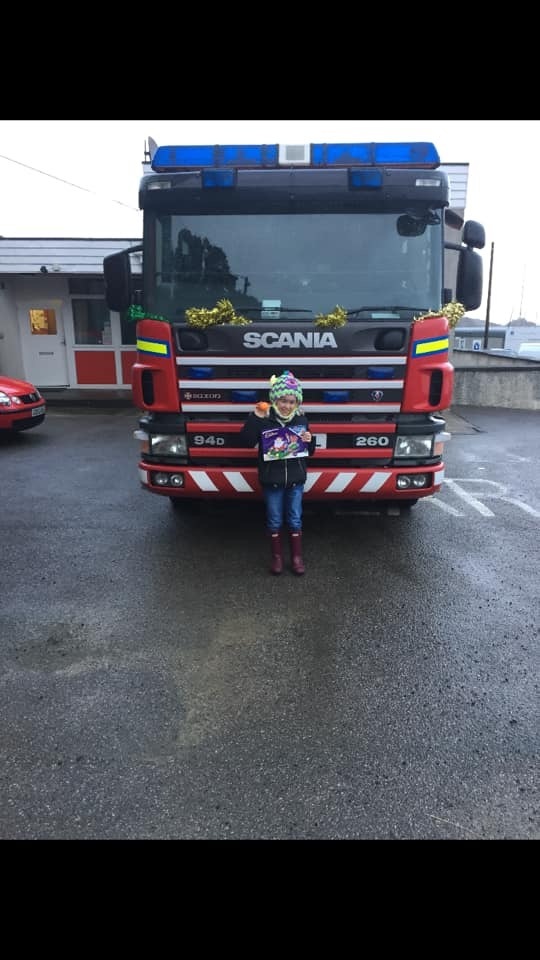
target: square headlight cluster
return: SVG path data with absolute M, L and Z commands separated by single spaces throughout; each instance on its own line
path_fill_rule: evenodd
M 187 443 L 185 435 L 149 435 L 150 447 L 149 451 L 153 454 L 165 456 L 187 456 Z
M 420 435 L 398 436 L 394 456 L 400 458 L 405 458 L 412 459 L 430 457 L 433 455 L 433 447 L 434 435 Z

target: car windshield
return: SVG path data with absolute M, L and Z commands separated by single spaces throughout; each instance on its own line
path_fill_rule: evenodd
M 418 236 L 403 236 L 398 233 L 396 213 L 348 213 L 277 214 L 273 213 L 193 216 L 162 214 L 156 216 L 155 255 L 151 273 L 146 275 L 146 300 L 148 309 L 171 320 L 184 318 L 184 311 L 191 307 L 212 307 L 222 298 L 228 298 L 237 310 L 256 320 L 283 318 L 311 321 L 316 314 L 330 312 L 338 305 L 355 313 L 361 304 L 376 304 L 378 311 L 397 309 L 391 305 L 400 304 L 399 310 L 439 307 L 441 300 L 442 276 L 442 227 L 440 223 L 431 224 Z

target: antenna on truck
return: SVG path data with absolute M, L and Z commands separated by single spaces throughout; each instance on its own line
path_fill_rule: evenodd
M 157 143 L 150 137 L 148 137 L 148 141 L 145 141 L 144 146 L 144 156 L 142 164 L 144 173 L 151 173 L 151 168 L 152 160 L 158 148 Z
M 145 141 L 145 162 L 151 162 L 158 148 L 158 145 L 152 137 L 148 137 L 147 145 Z

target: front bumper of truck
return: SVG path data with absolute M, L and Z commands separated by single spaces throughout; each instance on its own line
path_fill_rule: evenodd
M 432 495 L 439 491 L 444 477 L 443 451 L 445 442 L 450 438 L 445 421 L 438 414 L 424 416 L 404 416 L 392 422 L 348 423 L 314 423 L 311 428 L 317 439 L 317 448 L 309 463 L 304 498 L 313 501 L 347 500 L 352 501 L 409 501 Z M 257 471 L 257 451 L 235 447 L 234 439 L 242 424 L 205 423 L 204 427 L 187 422 L 181 417 L 154 418 L 144 416 L 134 436 L 141 441 L 141 457 L 138 465 L 140 482 L 150 492 L 178 499 L 255 500 L 263 498 Z
M 398 467 L 343 469 L 317 467 L 316 463 L 307 470 L 307 479 L 304 490 L 304 499 L 314 501 L 349 500 L 359 501 L 388 500 L 409 500 L 432 495 L 439 491 L 444 477 L 444 464 L 441 460 L 437 465 L 414 467 Z M 140 482 L 150 492 L 180 499 L 251 500 L 263 499 L 256 467 L 226 468 L 186 466 L 179 467 L 150 464 L 142 460 L 138 464 Z

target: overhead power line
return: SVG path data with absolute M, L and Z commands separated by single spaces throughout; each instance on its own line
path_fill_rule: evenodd
M 109 197 L 105 197 L 98 192 L 71 182 L 46 172 L 27 164 L 4 155 L 0 154 L 0 158 L 4 159 L 15 164 L 26 168 L 30 170 L 80 190 L 100 197 L 109 201 L 138 212 L 138 209 L 130 205 Z

